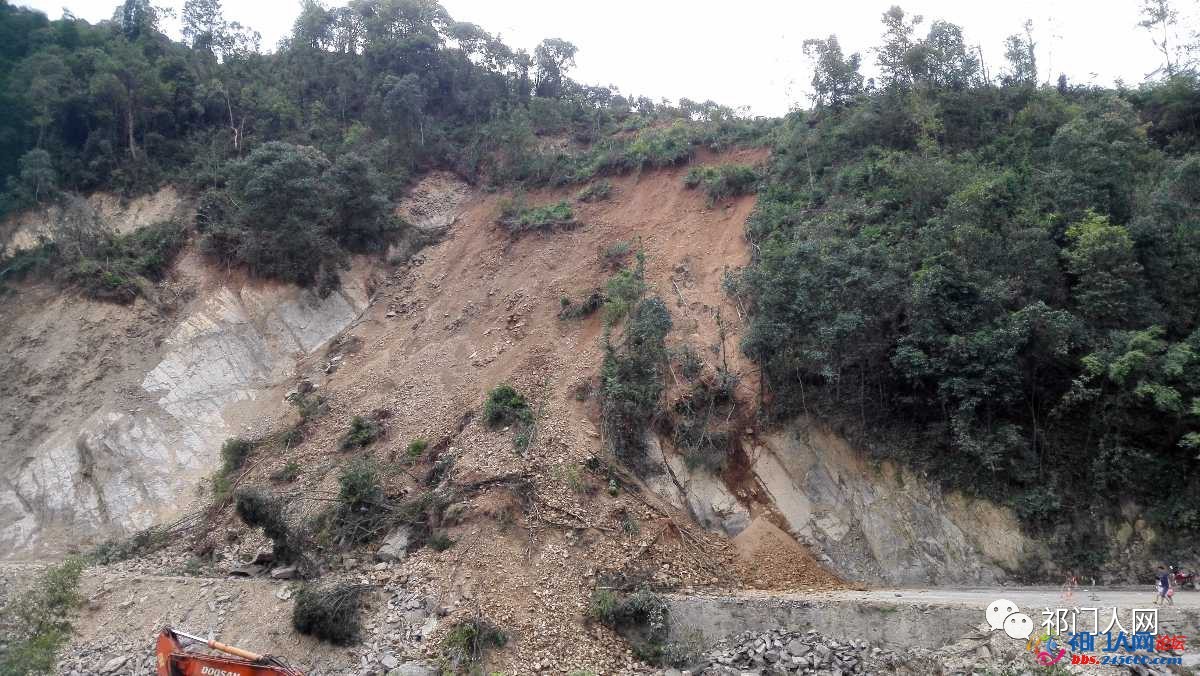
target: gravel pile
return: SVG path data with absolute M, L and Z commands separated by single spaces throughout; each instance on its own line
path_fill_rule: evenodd
M 765 674 L 818 673 L 839 676 L 847 674 L 874 673 L 874 667 L 897 662 L 895 655 L 862 641 L 838 641 L 813 632 L 792 632 L 776 630 L 769 632 L 749 632 L 719 644 L 705 655 L 705 660 L 696 671 L 707 676 L 742 675 L 748 672 Z

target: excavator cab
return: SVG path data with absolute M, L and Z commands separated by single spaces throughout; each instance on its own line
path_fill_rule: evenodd
M 277 658 L 267 655 L 260 655 L 215 641 L 174 630 L 168 626 L 161 631 L 156 643 L 156 676 L 304 676 L 302 672 L 290 667 Z M 205 654 L 185 651 L 185 643 L 197 643 L 231 656 Z

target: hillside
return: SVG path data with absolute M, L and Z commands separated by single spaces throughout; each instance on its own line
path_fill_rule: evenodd
M 1036 659 L 978 626 L 977 599 L 1014 584 L 1097 585 L 1143 584 L 1156 567 L 1200 557 L 1200 194 L 1200 78 L 1184 59 L 1135 88 L 1042 82 L 1031 31 L 1012 36 L 995 79 L 956 25 L 887 10 L 873 79 L 834 36 L 802 43 L 812 66 L 812 106 L 778 119 L 748 118 L 714 102 L 657 101 L 571 80 L 575 45 L 552 37 L 527 54 L 430 1 L 357 0 L 342 8 L 305 2 L 287 40 L 264 51 L 252 29 L 225 20 L 216 0 L 187 0 L 181 17 L 185 42 L 169 38 L 160 8 L 130 0 L 98 25 L 0 4 L 0 177 L 0 349 L 5 377 L 0 384 L 0 673 L 145 673 L 155 632 L 170 624 L 288 657 L 309 674 L 638 673 L 699 667 L 717 675 L 764 668 L 852 673 L 1023 673 Z M 1162 615 L 1167 629 L 1192 631 L 1191 604 Z
M 727 347 L 737 343 L 743 321 L 720 285 L 731 263 L 749 259 L 741 229 L 755 202 L 746 196 L 710 206 L 703 193 L 685 188 L 687 167 L 613 179 L 608 200 L 573 203 L 577 225 L 565 231 L 511 235 L 496 223 L 504 196 L 483 194 L 450 176 L 436 173 L 420 181 L 400 208 L 419 227 L 445 227 L 441 240 L 392 273 L 377 273 L 369 303 L 340 333 L 281 373 L 291 376 L 226 392 L 217 417 L 196 417 L 190 427 L 211 437 L 235 432 L 264 444 L 248 455 L 236 486 L 263 485 L 284 498 L 293 524 L 318 514 L 339 494 L 338 476 L 361 457 L 375 460 L 385 492 L 400 501 L 429 489 L 425 474 L 440 466 L 437 490 L 448 501 L 437 511 L 438 531 L 454 544 L 441 554 L 426 547 L 380 572 L 374 562 L 378 540 L 323 561 L 326 578 L 370 578 L 384 591 L 402 579 L 406 596 L 418 595 L 424 608 L 451 611 L 438 627 L 477 613 L 504 628 L 512 641 L 494 662 L 515 673 L 544 660 L 607 672 L 626 659 L 606 629 L 581 623 L 594 585 L 636 588 L 642 579 L 659 588 L 824 589 L 843 584 L 804 550 L 779 538 L 776 524 L 805 535 L 828 564 L 860 579 L 881 579 L 892 562 L 844 549 L 864 533 L 847 539 L 819 494 L 778 483 L 785 472 L 759 469 L 760 444 L 786 453 L 788 436 L 768 432 L 739 413 L 738 456 L 720 473 L 688 468 L 671 437 L 651 432 L 652 455 L 636 477 L 607 461 L 603 421 L 595 393 L 603 352 L 603 311 L 581 319 L 560 318 L 563 297 L 582 299 L 616 273 L 607 253 L 618 242 L 637 243 L 622 255 L 626 266 L 644 252 L 646 296 L 667 295 L 673 324 L 667 342 L 672 355 L 695 354 L 700 370 L 688 377 L 679 356 L 672 358 L 665 408 L 691 395 L 689 383 L 714 377 L 725 359 L 738 378 L 735 409 L 752 410 L 758 388 L 748 361 Z M 229 502 L 145 550 L 152 567 L 114 563 L 115 570 L 217 576 L 254 558 L 266 541 L 236 520 Z M 995 565 L 979 546 L 996 532 L 948 506 L 936 519 L 955 519 L 967 534 L 917 566 L 916 581 L 936 574 L 988 580 Z M 514 448 L 513 429 L 490 429 L 480 418 L 487 392 L 502 382 L 515 386 L 537 411 L 536 436 L 524 451 Z M 193 622 L 186 605 L 176 621 L 156 613 L 135 613 L 95 600 L 80 618 L 83 646 L 106 642 L 113 621 L 134 622 L 118 633 L 147 637 L 160 622 Z M 258 287 L 233 274 L 197 287 L 196 297 L 168 315 L 183 328 L 208 323 L 232 284 L 244 300 Z M 922 526 L 905 510 L 888 514 L 867 505 L 842 502 L 840 518 L 869 520 L 868 546 L 905 548 L 894 539 Z M 187 474 L 178 458 L 163 457 L 146 469 L 143 478 L 168 477 L 201 508 L 211 498 L 212 484 L 202 472 Z M 322 398 L 321 412 L 304 424 L 303 440 L 279 453 L 273 440 L 300 420 L 284 397 L 305 382 Z M 105 523 L 39 512 L 49 519 L 37 542 L 66 543 L 60 532 L 93 528 L 100 535 L 137 524 L 112 512 Z M 244 599 L 231 606 L 224 637 L 257 645 L 271 641 L 277 626 L 233 620 L 255 603 Z M 168 339 L 159 364 L 142 361 L 148 373 L 212 372 L 211 353 L 190 345 L 195 361 L 183 364 Z M 379 419 L 380 437 L 361 451 L 336 451 L 356 415 Z M 857 455 L 834 440 L 815 447 L 821 471 L 856 473 Z M 881 475 L 871 493 L 903 505 L 932 499 L 914 476 L 902 490 Z M 390 650 L 402 657 L 437 657 L 437 631 L 432 642 L 392 642 Z M 762 150 L 699 156 L 697 163 L 762 162 Z M 289 656 L 312 666 L 343 660 L 314 644 Z M 268 344 L 295 334 L 268 318 L 259 322 Z M 573 199 L 573 189 L 527 194 L 530 204 Z M 127 453 L 118 437 L 99 452 L 104 467 Z M 149 603 L 182 583 L 148 578 Z M 82 306 L 137 317 L 139 309 L 82 300 Z M 186 248 L 170 280 L 196 274 Z M 127 479 L 97 471 L 94 479 L 117 493 Z M 102 592 L 92 585 L 113 577 L 103 567 L 86 577 L 89 596 Z M 218 443 L 209 443 L 197 466 L 218 466 Z M 407 451 L 415 439 L 427 440 L 428 450 L 415 459 Z M 288 584 L 278 583 L 246 594 L 271 594 Z M 24 302 L 39 289 L 25 286 L 15 298 Z M 287 482 L 277 478 L 289 464 L 298 467 Z M 108 359 L 99 352 L 77 372 Z M 807 502 L 809 514 L 795 511 L 797 499 Z M 185 378 L 169 391 L 188 392 Z M 64 344 L 88 332 L 59 336 Z M 724 326 L 727 354 L 719 350 Z

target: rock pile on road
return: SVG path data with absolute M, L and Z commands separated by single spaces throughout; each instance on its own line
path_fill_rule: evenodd
M 785 674 L 810 674 L 822 676 L 882 675 L 897 676 L 981 676 L 993 674 L 1010 674 L 1014 676 L 1033 676 L 1047 672 L 1040 668 L 1031 654 L 1021 649 L 1020 644 L 997 632 L 981 633 L 935 650 L 918 648 L 886 650 L 863 641 L 835 639 L 810 631 L 771 630 L 745 633 L 720 642 L 703 655 L 699 665 L 688 671 L 666 670 L 664 676 L 781 676 Z M 1069 664 L 1059 664 L 1055 673 L 1112 676 L 1130 674 L 1138 676 L 1160 676 L 1171 672 L 1154 667 L 1096 667 L 1073 666 Z
M 828 674 L 836 676 L 874 672 L 873 665 L 894 660 L 895 656 L 878 648 L 874 648 L 864 641 L 841 641 L 822 636 L 814 631 L 798 632 L 775 630 L 768 632 L 749 632 L 719 644 L 705 655 L 705 660 L 696 671 L 707 676 L 740 676 L 747 673 L 770 674 Z

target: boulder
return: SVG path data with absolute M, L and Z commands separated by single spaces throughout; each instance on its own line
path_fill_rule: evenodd
M 101 668 L 101 673 L 108 674 L 115 672 L 126 664 L 129 658 L 129 655 L 124 655 L 115 657 L 106 662 Z
M 407 662 L 389 670 L 386 676 L 438 676 L 439 671 L 430 666 L 421 662 Z
M 392 531 L 386 538 L 376 553 L 376 560 L 383 562 L 394 562 L 403 561 L 407 555 L 407 550 L 412 537 L 409 527 L 405 526 Z

